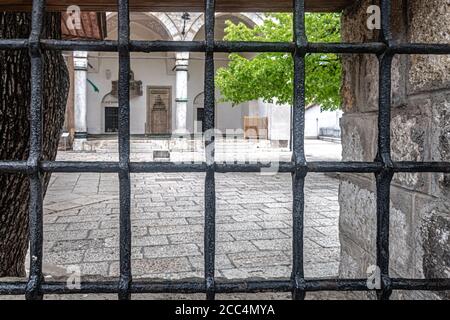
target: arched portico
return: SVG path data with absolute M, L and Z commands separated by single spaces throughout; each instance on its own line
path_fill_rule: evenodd
M 142 94 L 130 97 L 131 117 L 130 129 L 132 134 L 152 134 L 149 112 L 152 108 L 148 105 L 151 98 L 147 91 L 152 89 L 164 87 L 170 99 L 168 109 L 171 115 L 169 128 L 176 132 L 184 134 L 191 133 L 200 133 L 202 129 L 198 126 L 201 116 L 197 111 L 202 108 L 203 101 L 199 93 L 203 92 L 204 72 L 204 54 L 183 52 L 177 53 L 154 52 L 150 53 L 133 53 L 131 55 L 131 68 L 134 73 L 136 81 L 142 81 Z M 76 68 L 75 81 L 92 82 L 98 87 L 99 92 L 94 92 L 88 82 L 86 86 L 87 90 L 80 90 L 75 102 L 75 117 L 78 127 L 90 134 L 107 134 L 111 132 L 105 129 L 106 116 L 102 106 L 102 98 L 111 91 L 111 82 L 117 80 L 118 71 L 117 54 L 100 52 L 76 56 L 76 66 L 89 66 Z M 189 20 L 183 21 L 183 12 L 173 13 L 151 12 L 131 12 L 130 17 L 130 40 L 159 41 L 204 41 L 204 18 L 202 13 L 189 13 Z M 232 106 L 222 102 L 217 102 L 216 115 L 216 123 L 220 130 L 234 129 L 241 129 L 243 125 L 243 117 L 248 115 L 249 109 L 248 102 L 238 106 Z M 251 27 L 262 23 L 264 18 L 263 14 L 251 13 L 216 13 L 216 40 L 222 40 L 224 35 L 225 21 L 230 20 L 236 23 L 241 22 Z M 116 40 L 118 18 L 116 13 L 107 13 L 107 40 Z M 227 53 L 215 53 L 216 69 L 227 65 L 228 57 Z

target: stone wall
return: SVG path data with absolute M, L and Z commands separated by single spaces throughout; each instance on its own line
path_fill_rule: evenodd
M 392 110 L 391 141 L 392 156 L 395 161 L 450 161 L 450 56 L 403 55 L 395 57 L 392 70 Z M 392 277 L 419 278 L 450 277 L 449 231 L 450 227 L 450 175 L 438 174 L 402 174 L 394 175 L 391 191 L 390 270 Z M 375 55 L 346 55 L 343 59 L 344 74 L 342 91 L 344 116 L 341 121 L 343 150 L 343 161 L 373 161 L 377 148 L 378 84 L 378 61 Z M 341 253 L 340 276 L 344 278 L 365 278 L 368 266 L 376 264 L 376 235 L 375 180 L 372 174 L 347 174 L 342 176 L 339 195 L 340 207 L 340 229 Z M 394 40 L 401 42 L 450 43 L 450 0 L 392 0 L 392 28 Z M 378 31 L 371 31 L 366 28 L 367 7 L 378 2 L 363 0 L 344 12 L 342 20 L 342 37 L 344 42 L 361 42 L 378 41 Z M 449 293 L 395 292 L 391 298 L 450 298 Z

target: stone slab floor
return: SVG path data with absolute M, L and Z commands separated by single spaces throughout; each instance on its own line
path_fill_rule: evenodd
M 289 277 L 291 270 L 292 219 L 291 214 L 291 178 L 289 174 L 264 175 L 258 174 L 229 173 L 216 175 L 217 215 L 216 235 L 217 239 L 216 273 L 218 277 L 235 278 L 258 277 Z M 131 174 L 132 194 L 131 214 L 133 233 L 132 264 L 134 278 L 153 278 L 176 279 L 203 276 L 204 173 L 161 174 Z M 118 234 L 119 218 L 118 181 L 117 174 L 101 173 L 89 173 L 75 174 L 59 173 L 53 174 L 45 199 L 44 234 L 44 272 L 50 277 L 60 277 L 72 272 L 71 265 L 80 268 L 81 276 L 119 276 L 119 241 Z M 322 174 L 309 174 L 305 184 L 306 209 L 305 214 L 305 272 L 307 277 L 337 277 L 339 260 L 338 220 L 339 215 L 338 196 L 338 180 Z M 337 149 L 333 143 L 313 142 L 322 148 L 316 150 L 318 154 L 330 147 Z M 62 152 L 58 154 L 58 159 L 71 159 L 71 154 Z M 82 157 L 92 159 L 97 155 L 85 153 Z M 314 147 L 310 153 L 314 154 Z

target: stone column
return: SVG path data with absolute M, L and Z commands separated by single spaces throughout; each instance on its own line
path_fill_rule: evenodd
M 176 54 L 176 63 L 175 67 L 176 73 L 176 119 L 175 134 L 187 134 L 187 101 L 188 103 L 187 94 L 188 70 L 189 57 L 189 53 L 184 52 Z
M 78 151 L 82 151 L 84 148 L 84 143 L 87 139 L 87 74 L 88 66 L 87 51 L 75 51 L 73 56 L 74 68 L 74 106 L 75 132 L 73 146 L 73 150 Z

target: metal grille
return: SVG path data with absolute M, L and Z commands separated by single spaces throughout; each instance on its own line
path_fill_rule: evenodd
M 45 0 L 33 0 L 32 29 L 29 39 L 0 39 L 0 50 L 28 48 L 31 58 L 31 122 L 30 153 L 27 161 L 0 161 L 0 172 L 28 173 L 30 181 L 30 204 L 29 208 L 31 264 L 28 282 L 0 282 L 0 294 L 25 294 L 27 299 L 42 299 L 44 294 L 92 293 L 118 293 L 119 299 L 129 299 L 132 293 L 206 293 L 207 299 L 214 299 L 216 293 L 261 292 L 292 292 L 293 299 L 304 299 L 307 291 L 368 291 L 365 279 L 305 279 L 303 254 L 304 240 L 304 182 L 308 172 L 338 172 L 371 173 L 376 175 L 377 237 L 376 241 L 377 263 L 381 270 L 382 288 L 376 291 L 379 299 L 388 299 L 393 290 L 450 290 L 450 279 L 399 279 L 389 277 L 389 209 L 390 183 L 395 172 L 427 172 L 450 173 L 450 163 L 438 162 L 393 162 L 391 158 L 390 141 L 391 65 L 395 54 L 450 54 L 450 44 L 399 44 L 392 41 L 390 29 L 390 0 L 381 0 L 382 21 L 381 40 L 374 43 L 309 43 L 306 38 L 304 17 L 305 7 L 304 0 L 294 0 L 294 41 L 289 43 L 234 42 L 214 41 L 215 0 L 205 0 L 205 21 L 206 41 L 130 41 L 129 12 L 128 0 L 118 0 L 118 41 L 65 41 L 40 38 L 45 7 Z M 178 164 L 167 162 L 130 162 L 130 119 L 129 94 L 130 52 L 160 52 L 164 51 L 183 52 L 205 52 L 204 88 L 205 96 L 205 130 L 214 128 L 214 52 L 289 52 L 294 57 L 293 154 L 292 161 L 280 163 L 280 171 L 292 173 L 293 213 L 293 264 L 291 277 L 279 280 L 256 280 L 248 279 L 232 281 L 215 279 L 215 212 L 215 172 L 258 172 L 267 165 L 259 164 L 223 164 L 214 162 L 214 152 L 207 153 L 206 162 L 199 164 Z M 43 214 L 42 172 L 117 172 L 120 180 L 120 277 L 118 281 L 96 282 L 81 282 L 81 289 L 68 289 L 63 282 L 44 283 L 42 274 Z M 42 148 L 42 52 L 46 50 L 114 51 L 119 53 L 119 162 L 71 162 L 41 161 Z M 205 186 L 204 279 L 168 281 L 132 281 L 131 258 L 130 179 L 130 173 L 149 173 L 153 172 L 206 172 Z M 374 162 L 306 162 L 304 148 L 305 92 L 305 57 L 306 53 L 376 54 L 379 60 L 378 154 Z M 206 147 L 214 149 L 214 136 L 206 142 Z

